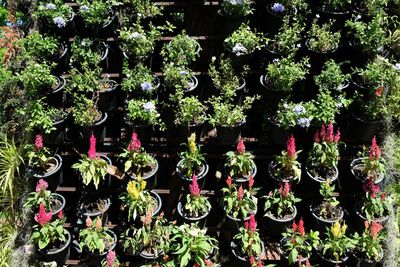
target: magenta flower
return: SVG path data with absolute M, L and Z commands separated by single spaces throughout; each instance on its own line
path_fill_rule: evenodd
M 113 267 L 114 264 L 116 259 L 116 255 L 115 251 L 109 251 L 106 258 L 107 262 L 107 267 Z
M 141 143 L 137 136 L 137 134 L 138 133 L 134 132 L 133 131 L 131 141 L 128 146 L 128 150 L 131 151 L 135 152 L 140 150 L 141 146 Z
M 191 195 L 194 196 L 200 196 L 200 189 L 198 184 L 196 175 L 193 175 L 192 179 L 192 183 L 193 184 L 189 185 L 189 190 Z
M 254 180 L 253 176 L 250 176 L 249 181 L 249 189 L 251 189 L 252 188 L 254 184 Z
M 244 193 L 242 185 L 241 185 L 238 190 L 237 194 L 237 198 L 240 202 L 243 198 L 244 196 Z
M 92 159 L 96 158 L 96 139 L 94 135 L 93 136 L 93 132 L 90 138 L 90 145 L 88 153 L 89 158 Z
M 226 183 L 228 186 L 230 188 L 232 184 L 232 180 L 230 176 L 228 176 L 226 180 Z
M 58 218 L 61 219 L 62 219 L 63 215 L 63 213 L 61 209 L 58 214 Z
M 337 145 L 339 141 L 341 136 L 340 129 L 338 128 L 334 138 L 334 141 Z
M 370 154 L 369 156 L 370 160 L 379 160 L 381 156 L 381 150 L 379 146 L 378 146 L 376 141 L 376 137 L 374 136 L 372 140 L 372 142 L 370 150 Z
M 243 154 L 245 153 L 245 149 L 244 140 L 241 138 L 238 143 L 237 146 L 237 151 L 239 154 Z
M 314 135 L 314 141 L 315 143 L 319 143 L 320 141 L 319 135 L 319 131 L 317 130 Z
M 40 205 L 39 209 L 39 213 L 34 216 L 34 220 L 40 224 L 42 226 L 50 222 L 50 221 L 52 217 L 52 213 L 51 211 L 47 213 L 44 206 L 44 205 L 43 201 Z
M 334 140 L 334 132 L 333 125 L 331 122 L 328 126 L 326 133 L 325 141 L 329 142 L 333 142 Z
M 371 175 L 367 182 L 365 182 L 363 186 L 363 190 L 367 193 L 373 198 L 375 198 L 377 193 L 379 193 L 379 186 L 375 184 L 373 175 L 372 177 Z
M 291 189 L 290 186 L 291 185 L 287 182 L 283 182 L 285 183 L 280 183 L 278 191 L 279 191 L 280 195 L 286 198 L 289 194 Z
M 245 222 L 245 228 L 251 232 L 255 232 L 256 230 L 257 225 L 254 214 L 251 214 L 249 220 Z
M 320 132 L 320 136 L 322 140 L 325 140 L 326 131 L 325 126 L 325 124 L 322 124 Z
M 43 139 L 42 135 L 38 134 L 35 137 L 35 147 L 38 151 L 39 150 L 43 149 L 44 145 L 43 144 Z
M 287 153 L 289 157 L 293 159 L 294 157 L 295 159 L 296 153 L 295 139 L 292 134 L 291 137 L 288 139 L 287 144 Z
M 45 180 L 41 179 L 40 179 L 37 184 L 35 190 L 38 194 L 39 193 L 47 189 L 48 188 L 48 184 Z

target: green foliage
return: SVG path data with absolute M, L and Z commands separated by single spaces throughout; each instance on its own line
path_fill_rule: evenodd
M 186 195 L 186 201 L 183 206 L 183 210 L 185 211 L 185 214 L 187 214 L 191 217 L 197 218 L 203 215 L 209 211 L 211 210 L 211 205 L 209 201 L 208 202 L 208 198 L 203 195 L 199 194 L 200 195 L 196 195 L 189 193 L 187 194 Z
M 51 157 L 50 151 L 45 147 L 37 147 L 36 144 L 26 144 L 25 146 L 26 156 L 28 159 L 28 163 L 29 167 L 33 169 L 35 171 L 41 172 L 45 172 L 48 168 L 50 163 Z
M 51 59 L 51 57 L 56 55 L 59 50 L 60 43 L 55 37 L 43 35 L 36 31 L 34 31 L 29 33 L 26 37 L 19 40 L 19 44 L 21 48 L 21 51 L 19 55 L 26 59 L 33 58 L 40 61 L 40 60 Z
M 102 226 L 101 218 L 97 217 L 95 220 L 88 225 L 88 220 L 87 223 L 87 227 L 79 232 L 79 238 L 80 242 L 79 243 L 80 249 L 84 249 L 82 248 L 85 247 L 91 252 L 103 253 L 106 248 L 106 243 L 114 242 L 113 237 L 107 232 L 107 228 Z
M 205 266 L 204 261 L 210 254 L 213 250 L 217 249 L 217 245 L 218 241 L 216 239 L 206 235 L 207 229 L 201 229 L 195 224 L 183 224 L 178 227 L 173 229 L 172 233 L 173 233 L 172 241 L 174 242 L 171 248 L 173 254 L 177 255 L 178 259 L 179 265 L 181 267 L 187 266 L 190 260 L 194 260 L 198 264 L 201 266 Z
M 234 218 L 238 218 L 242 219 L 246 218 L 252 214 L 257 210 L 257 203 L 258 201 L 256 197 L 252 194 L 251 190 L 243 189 L 242 185 L 239 189 L 233 184 L 229 185 L 228 183 L 228 187 L 225 187 L 221 190 L 223 194 L 222 203 L 224 207 L 226 214 L 228 214 Z
M 326 168 L 332 168 L 338 166 L 339 156 L 339 149 L 338 144 L 333 140 L 323 139 L 325 140 L 318 140 L 318 142 L 314 142 L 312 149 L 309 154 L 309 162 L 311 166 Z
M 249 26 L 245 24 L 243 24 L 227 38 L 224 40 L 224 44 L 227 50 L 231 52 L 237 56 L 249 54 L 253 53 L 255 50 L 259 50 L 261 47 L 261 43 L 265 42 L 265 38 L 262 37 L 262 35 L 256 32 L 253 32 Z
M 168 88 L 175 89 L 179 94 L 179 96 L 182 96 L 183 92 L 189 89 L 193 86 L 194 86 L 192 78 L 194 75 L 192 71 L 192 70 L 185 66 L 183 66 L 177 65 L 172 62 L 168 64 L 164 64 L 163 69 L 163 75 L 165 86 Z
M 133 12 L 135 16 L 136 16 L 142 19 L 146 18 L 159 16 L 163 14 L 162 13 L 163 7 L 157 5 L 150 0 L 123 0 L 123 4 L 124 3 L 129 5 L 129 12 Z
M 45 63 L 38 63 L 31 61 L 27 65 L 18 75 L 19 79 L 24 87 L 27 91 L 29 95 L 33 98 L 41 97 L 48 92 L 50 92 L 53 87 L 57 81 L 55 77 L 51 72 L 53 66 Z
M 156 92 L 156 88 L 158 80 L 151 70 L 151 69 L 142 64 L 138 64 L 132 69 L 128 68 L 128 66 L 124 65 L 123 70 L 124 79 L 122 80 L 121 87 L 122 90 L 128 92 L 136 92 L 148 96 L 153 96 Z
M 314 77 L 315 84 L 321 89 L 329 91 L 334 91 L 341 92 L 344 86 L 348 85 L 351 77 L 351 74 L 346 73 L 346 74 L 342 72 L 341 67 L 342 63 L 336 63 L 333 59 L 326 61 L 320 74 L 315 76 Z
M 316 106 L 311 102 L 298 102 L 300 103 L 289 102 L 282 100 L 279 104 L 277 109 L 276 114 L 272 119 L 281 127 L 288 129 L 294 127 L 299 124 L 299 119 L 307 119 L 311 122 L 315 113 Z
M 195 61 L 198 56 L 199 58 L 199 52 L 201 49 L 200 44 L 189 36 L 183 31 L 182 33 L 177 35 L 168 43 L 164 45 L 161 51 L 161 55 L 165 64 L 169 62 L 169 63 L 173 63 L 179 66 L 180 65 L 185 66 Z
M 187 97 L 181 98 L 177 104 L 176 116 L 175 120 L 176 124 L 187 125 L 199 125 L 205 122 L 207 118 L 205 112 L 207 107 L 200 102 L 196 96 Z
M 345 92 L 340 95 L 334 96 L 328 91 L 320 90 L 315 100 L 313 100 L 314 109 L 314 113 L 312 116 L 314 119 L 314 124 L 318 125 L 323 123 L 327 124 L 331 122 L 334 123 L 336 118 L 336 115 L 340 113 L 342 109 L 347 108 L 354 100 L 346 98 Z
M 359 6 L 363 12 L 365 12 L 370 15 L 372 16 L 376 16 L 386 8 L 390 0 L 378 0 L 380 1 L 372 0 L 364 0 L 359 2 Z
M 301 176 L 301 163 L 297 160 L 298 154 L 302 151 L 296 151 L 295 156 L 293 157 L 289 156 L 288 152 L 285 150 L 283 150 L 280 156 L 275 156 L 275 160 L 277 164 L 274 169 L 274 174 L 278 179 L 283 180 L 300 180 Z
M 201 167 L 201 165 L 205 164 L 205 159 L 204 155 L 200 150 L 200 146 L 197 146 L 195 142 L 196 138 L 195 132 L 194 134 L 193 132 L 189 138 L 188 136 L 188 142 L 186 145 L 187 149 L 179 154 L 180 158 L 182 161 L 179 167 L 181 172 L 185 174 L 187 178 L 192 178 L 193 175 L 197 169 Z
M 323 3 L 324 6 L 330 11 L 338 12 L 342 12 L 347 11 L 351 3 L 351 0 L 324 0 Z
M 4 4 L 0 2 L 0 26 L 5 26 L 6 24 L 6 23 L 8 16 L 8 12 L 7 8 Z
M 71 53 L 70 62 L 73 66 L 77 67 L 85 65 L 90 68 L 97 66 L 101 61 L 100 46 L 92 40 L 88 38 L 81 39 L 77 37 L 75 37 L 71 45 Z
M 63 0 L 53 0 L 49 3 L 48 1 L 38 1 L 39 3 L 36 10 L 33 15 L 37 18 L 44 19 L 51 25 L 54 25 L 59 28 L 63 28 L 67 25 L 65 24 L 72 19 L 74 14 L 72 7 L 69 5 L 65 4 Z
M 319 192 L 322 197 L 323 197 L 323 201 L 320 206 L 319 213 L 318 215 L 325 219 L 329 218 L 329 213 L 337 207 L 338 207 L 340 203 L 339 202 L 333 195 L 333 194 L 335 190 L 335 185 L 330 183 L 332 182 L 328 178 L 325 182 L 320 184 L 320 188 Z
M 89 99 L 84 96 L 77 96 L 75 97 L 74 98 L 74 105 L 71 109 L 72 116 L 75 124 L 81 126 L 90 126 L 94 125 L 97 121 L 99 121 L 101 117 L 101 113 L 99 111 L 97 107 L 97 105 L 93 100 Z
M 126 159 L 124 166 L 125 168 L 124 167 L 125 172 L 131 171 L 130 172 L 137 177 L 143 177 L 143 173 L 149 169 L 150 169 L 156 165 L 157 163 L 156 159 L 145 151 L 143 147 L 141 147 L 137 149 L 133 149 L 129 147 L 127 148 L 129 149 L 124 149 L 123 153 L 120 154 L 120 157 Z
M 292 191 L 290 191 L 290 184 L 286 182 L 281 184 L 280 184 L 279 188 L 275 189 L 274 191 L 270 191 L 268 195 L 264 196 L 265 200 L 264 209 L 265 213 L 264 216 L 271 215 L 277 218 L 284 218 L 285 216 L 292 215 L 295 211 L 295 204 L 301 201 L 301 199 L 296 197 Z
M 355 247 L 355 241 L 347 236 L 346 235 L 347 226 L 345 223 L 341 224 L 338 220 L 330 228 L 326 226 L 326 238 L 321 241 L 321 246 L 323 254 L 328 256 L 328 258 L 337 261 L 341 260 L 343 257 L 347 255 L 349 251 Z
M 261 244 L 261 239 L 258 230 L 253 231 L 249 229 L 242 225 L 239 229 L 239 233 L 234 236 L 233 239 L 239 241 L 239 247 L 241 254 L 246 256 L 244 257 L 249 258 L 253 256 L 253 257 L 261 255 L 262 250 L 261 252 L 262 247 Z
M 245 151 L 244 153 L 240 153 L 236 151 L 230 151 L 225 154 L 226 158 L 225 164 L 224 166 L 229 170 L 229 174 L 231 177 L 240 176 L 249 176 L 253 170 L 253 169 L 255 165 L 254 160 L 253 162 L 254 157 L 251 152 L 249 152 Z
M 48 134 L 55 130 L 54 123 L 66 117 L 67 113 L 61 109 L 56 108 L 49 106 L 41 100 L 36 100 L 32 102 L 30 107 L 26 114 L 29 118 L 28 119 L 28 128 L 25 130 L 32 131 L 39 129 L 43 133 Z
M 369 222 L 378 218 L 382 218 L 385 216 L 389 215 L 390 205 L 390 201 L 391 201 L 389 197 L 386 197 L 386 193 L 384 192 L 379 192 L 379 187 L 378 190 L 374 189 L 371 190 L 373 191 L 366 191 L 365 196 L 365 197 L 362 203 L 361 210 L 362 214 L 366 217 Z M 374 186 L 377 187 L 377 185 Z
M 240 1 L 230 0 L 223 0 L 221 4 L 221 13 L 226 16 L 236 17 L 239 16 L 245 16 L 249 15 L 253 13 L 253 9 L 251 7 L 251 1 L 247 0 Z
M 67 88 L 67 92 L 73 94 L 78 93 L 82 94 L 99 92 L 100 86 L 101 72 L 102 72 L 101 68 L 97 67 L 90 67 L 86 65 L 83 65 L 81 70 L 74 68 L 70 70 L 71 77 L 68 83 Z
M 142 125 L 148 125 L 159 126 L 161 130 L 165 129 L 165 125 L 162 121 L 160 117 L 160 113 L 156 109 L 156 101 L 150 100 L 152 101 L 142 100 L 138 99 L 138 100 L 133 99 L 128 101 L 127 107 L 126 114 L 128 121 L 133 124 Z
M 59 218 L 42 225 L 38 224 L 34 224 L 32 234 L 30 239 L 33 243 L 37 244 L 39 249 L 42 250 L 48 247 L 53 244 L 57 241 L 66 242 L 66 230 L 64 229 L 65 217 Z
M 74 163 L 71 168 L 78 170 L 82 178 L 83 184 L 87 186 L 92 183 L 97 191 L 100 181 L 104 180 L 107 173 L 107 169 L 108 165 L 107 161 L 99 157 L 91 158 L 84 154 L 81 154 L 82 159 L 80 159 L 78 163 Z
M 274 37 L 274 38 L 267 43 L 267 46 L 272 50 L 283 56 L 293 56 L 298 50 L 301 46 L 302 37 L 302 32 L 305 27 L 303 23 L 299 20 L 290 21 L 291 16 L 285 16 L 283 19 L 283 24 L 279 31 Z
M 383 248 L 383 243 L 386 237 L 386 232 L 383 228 L 382 224 L 375 222 L 371 222 L 365 221 L 365 228 L 362 234 L 360 235 L 356 232 L 353 237 L 355 241 L 355 248 L 357 252 L 362 253 L 360 254 L 366 258 L 364 259 L 369 259 L 373 261 L 377 261 L 381 260 L 382 253 L 384 253 Z
M 39 192 L 35 192 L 37 191 L 31 192 L 29 193 L 23 206 L 31 209 L 34 210 L 38 209 L 41 203 L 44 203 L 44 206 L 46 210 L 50 210 L 51 208 L 52 195 L 51 191 L 47 190 L 42 190 Z
M 87 25 L 91 25 L 95 26 L 100 27 L 109 23 L 113 19 L 112 14 L 112 8 L 111 10 L 112 5 L 117 3 L 117 1 L 113 0 L 77 0 L 79 8 L 79 14 Z
M 321 24 L 323 25 L 319 26 L 316 18 L 314 20 L 308 33 L 308 38 L 309 46 L 311 50 L 320 52 L 325 53 L 330 52 L 338 48 L 340 39 L 340 32 L 332 32 L 331 29 L 334 21 L 329 21 L 329 23 Z

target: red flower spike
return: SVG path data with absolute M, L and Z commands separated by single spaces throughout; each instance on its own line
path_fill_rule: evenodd
M 213 266 L 213 262 L 211 260 L 205 259 L 204 262 L 206 265 L 207 266 L 212 267 Z
M 35 137 L 35 146 L 36 150 L 39 150 L 43 149 L 44 145 L 43 144 L 43 139 L 42 135 L 38 134 Z
M 279 188 L 278 190 L 281 195 L 282 196 L 286 198 L 289 195 L 290 191 L 291 187 L 290 189 L 290 184 L 287 182 L 283 182 L 285 183 L 280 183 Z
M 370 154 L 369 156 L 370 160 L 379 160 L 381 156 L 381 150 L 379 146 L 378 146 L 376 141 L 376 137 L 374 136 L 372 140 L 372 142 L 370 150 Z
M 305 263 L 305 267 L 311 267 L 311 265 L 308 258 L 307 258 Z
M 35 215 L 34 220 L 40 224 L 42 226 L 50 222 L 50 221 L 52 217 L 52 212 L 49 212 L 47 213 L 44 206 L 44 205 L 43 201 L 40 205 L 39 209 L 39 213 Z
M 371 175 L 368 180 L 364 183 L 363 188 L 364 191 L 369 194 L 373 198 L 375 198 L 377 193 L 379 192 L 379 186 L 375 184 L 373 175 L 372 177 Z
M 305 234 L 304 221 L 301 219 L 303 218 L 301 218 L 298 224 L 297 232 L 302 236 L 306 235 Z
M 368 229 L 369 227 L 369 223 L 367 219 L 365 222 L 364 220 L 364 225 L 365 229 Z
M 245 149 L 244 140 L 241 138 L 238 143 L 237 146 L 237 150 L 238 154 L 244 154 L 246 150 Z
M 264 266 L 261 260 L 258 260 L 257 267 L 263 267 Z
M 255 232 L 256 231 L 257 223 L 255 219 L 255 218 L 254 214 L 251 214 L 250 217 L 248 225 L 248 230 L 252 232 Z
M 88 153 L 88 157 L 91 159 L 97 158 L 96 157 L 96 139 L 94 135 L 93 136 L 93 132 L 90 138 L 90 145 Z
M 384 88 L 385 87 L 382 86 L 378 87 L 375 91 L 375 96 L 380 97 L 381 97 L 384 90 Z
M 41 179 L 40 179 L 37 184 L 35 190 L 38 194 L 39 193 L 47 189 L 48 188 L 48 184 L 45 180 Z
M 319 143 L 320 141 L 319 135 L 319 131 L 317 130 L 314 135 L 314 141 L 315 143 Z
M 112 267 L 115 262 L 116 258 L 116 254 L 115 251 L 109 251 L 106 258 L 107 267 Z
M 327 142 L 333 142 L 334 140 L 334 132 L 333 125 L 331 122 L 328 126 L 325 139 L 326 139 Z
M 326 133 L 325 124 L 322 124 L 321 128 L 320 133 L 321 140 L 325 140 Z
M 303 258 L 300 254 L 298 257 L 298 266 L 301 267 L 302 267 L 302 262 Z
M 334 139 L 335 144 L 338 144 L 339 141 L 341 136 L 340 129 L 338 128 L 336 133 Z
M 290 158 L 295 158 L 296 154 L 295 138 L 294 138 L 292 134 L 291 137 L 288 139 L 287 144 L 287 153 Z
M 249 262 L 252 267 L 255 263 L 255 259 L 253 255 L 251 255 L 249 259 Z
M 237 198 L 240 202 L 243 198 L 244 196 L 244 193 L 242 185 L 241 185 L 238 190 L 237 194 Z
M 292 226 L 292 228 L 293 232 L 297 232 L 297 227 L 298 227 L 295 221 L 293 221 Z
M 383 192 L 381 195 L 381 200 L 385 200 L 386 196 L 387 195 Z
M 128 150 L 131 151 L 135 151 L 133 152 L 139 151 L 141 147 L 141 143 L 137 136 L 137 133 L 135 132 L 132 133 L 131 141 L 128 146 Z
M 253 176 L 250 176 L 249 181 L 249 189 L 251 190 L 254 184 L 254 180 Z
M 370 231 L 372 239 L 375 240 L 379 233 L 383 228 L 382 224 L 380 223 L 378 223 L 374 221 L 372 221 L 370 227 Z
M 232 180 L 230 176 L 228 176 L 226 180 L 226 183 L 228 186 L 230 188 L 232 184 Z
M 61 219 L 62 219 L 63 215 L 63 213 L 61 209 L 58 214 L 58 218 Z
M 195 175 L 193 175 L 192 179 L 192 183 L 193 184 L 189 185 L 189 190 L 191 195 L 194 196 L 200 196 L 200 190 L 197 180 L 197 176 Z

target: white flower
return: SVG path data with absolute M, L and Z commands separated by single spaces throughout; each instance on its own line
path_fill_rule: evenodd
M 66 22 L 65 19 L 59 16 L 57 18 L 56 16 L 53 20 L 53 21 L 56 25 L 58 28 L 62 28 L 66 26 Z
M 232 52 L 237 56 L 244 55 L 248 53 L 248 51 L 246 47 L 245 47 L 240 43 L 236 43 L 234 47 L 232 48 Z
M 152 102 L 148 102 L 143 104 L 143 108 L 147 111 L 151 111 L 155 110 L 155 106 Z
M 142 91 L 147 92 L 151 91 L 153 89 L 153 85 L 149 82 L 143 82 L 142 84 L 141 82 L 141 87 Z
M 134 32 L 128 36 L 130 37 L 128 38 L 133 39 L 137 39 L 142 38 L 142 35 L 141 34 L 137 32 Z
M 305 108 L 301 105 L 296 105 L 293 109 L 293 111 L 297 114 L 295 115 L 299 115 L 305 112 Z
M 79 11 L 82 12 L 87 12 L 91 9 L 87 6 L 85 5 L 81 5 L 83 6 L 80 6 Z
M 56 9 L 56 5 L 52 3 L 49 3 L 45 5 L 45 8 L 49 10 L 55 10 Z
M 318 14 L 316 14 L 316 18 L 320 18 L 320 15 Z
M 298 48 L 301 48 L 301 44 L 299 42 L 297 45 Z
M 301 118 L 297 120 L 297 125 L 298 125 L 303 128 L 308 128 L 310 125 L 311 120 L 308 118 Z
M 273 63 L 278 63 L 280 60 L 278 58 L 274 58 L 276 59 L 273 59 Z
M 183 76 L 185 76 L 189 74 L 189 72 L 185 70 L 181 70 L 180 72 L 179 70 L 179 74 Z
M 214 55 L 211 59 L 213 63 L 216 59 L 216 58 Z
M 361 19 L 362 16 L 361 15 L 357 15 L 356 19 L 358 20 Z

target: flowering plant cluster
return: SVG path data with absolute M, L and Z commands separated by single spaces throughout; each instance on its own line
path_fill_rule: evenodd
M 101 73 L 102 71 L 100 67 L 90 67 L 84 64 L 81 69 L 74 68 L 70 71 L 71 77 L 66 89 L 68 90 L 66 91 L 74 96 L 72 97 L 76 97 L 76 94 L 86 94 L 84 93 L 92 94 L 92 99 L 94 100 L 96 91 L 97 93 L 100 89 L 100 85 Z
M 58 28 L 65 28 L 68 22 L 72 20 L 74 13 L 71 6 L 65 4 L 63 0 L 52 0 L 47 2 L 43 1 L 39 4 L 34 14 L 34 16 L 41 19 L 45 19 L 50 25 L 54 25 Z
M 363 188 L 365 192 L 365 197 L 362 203 L 361 211 L 364 216 L 370 221 L 374 219 L 381 218 L 388 215 L 390 210 L 389 205 L 389 200 L 385 192 L 380 191 L 379 185 L 375 184 L 373 176 L 372 176 L 364 183 Z
M 294 103 L 295 102 L 287 102 L 286 100 L 282 100 L 279 104 L 275 115 L 273 119 L 279 126 L 288 129 L 292 127 L 298 126 L 302 128 L 308 128 L 311 124 L 315 111 L 315 107 L 311 101 Z
M 116 255 L 115 251 L 111 250 L 113 251 L 109 251 L 106 257 L 101 263 L 101 267 L 117 267 L 121 266 L 121 265 Z
M 183 31 L 182 33 L 177 35 L 168 43 L 164 45 L 161 52 L 161 56 L 163 57 L 164 63 L 172 63 L 178 66 L 186 66 L 191 63 L 195 61 L 198 56 L 201 49 L 200 44 L 194 39 L 189 36 Z
M 66 242 L 66 231 L 64 228 L 65 219 L 61 210 L 57 219 L 52 219 L 52 211 L 47 212 L 44 203 L 41 203 L 39 207 L 39 213 L 35 215 L 34 220 L 38 223 L 33 226 L 33 231 L 30 240 L 36 244 L 40 250 L 42 250 L 57 245 L 57 242 Z
M 77 0 L 79 8 L 79 14 L 87 25 L 103 26 L 111 22 L 113 20 L 111 6 L 117 2 L 114 0 Z
M 123 68 L 123 73 L 124 77 L 121 84 L 121 89 L 126 92 L 130 93 L 135 92 L 141 95 L 144 95 L 152 97 L 156 92 L 159 81 L 157 77 L 153 73 L 150 68 L 140 63 L 136 65 L 133 69 L 128 68 L 125 64 Z
M 44 62 L 40 63 L 31 60 L 31 61 L 27 62 L 25 68 L 17 75 L 22 84 L 27 91 L 29 96 L 36 99 L 51 91 L 53 87 L 57 82 L 56 77 L 52 74 L 52 70 L 54 66 L 54 64 Z
M 289 264 L 296 264 L 297 262 L 301 263 L 300 259 L 304 258 L 308 259 L 311 255 L 313 248 L 317 248 L 319 244 L 319 232 L 317 231 L 310 230 L 310 232 L 306 233 L 303 219 L 300 219 L 297 225 L 295 221 L 293 221 L 292 228 L 288 228 L 286 232 L 282 234 L 284 239 L 283 244 L 283 248 L 287 255 L 288 256 Z
M 141 148 L 141 143 L 137 136 L 138 135 L 133 131 L 131 140 L 128 146 L 120 156 L 121 157 L 126 159 L 124 166 L 124 171 L 127 172 L 129 171 L 131 175 L 135 175 L 138 180 L 141 177 L 148 171 L 154 168 L 155 165 L 157 164 L 156 159 L 146 152 L 142 146 Z
M 373 260 L 374 261 L 378 261 L 382 258 L 383 254 L 383 243 L 386 237 L 386 233 L 382 224 L 374 221 L 370 222 L 365 220 L 364 224 L 365 228 L 362 234 L 360 235 L 356 232 L 353 237 L 356 242 L 355 250 L 367 259 Z
M 199 170 L 200 167 L 205 163 L 205 159 L 204 155 L 200 150 L 200 146 L 196 145 L 196 135 L 197 134 L 193 133 L 188 137 L 188 141 L 186 145 L 187 149 L 179 154 L 180 157 L 182 161 L 181 165 L 179 167 L 181 172 L 185 174 L 186 177 L 191 177 L 194 175 L 196 175 Z
M 254 261 L 254 257 L 259 257 L 262 251 L 261 240 L 257 227 L 257 222 L 256 222 L 254 214 L 251 214 L 249 220 L 245 222 L 244 226 L 239 228 L 239 234 L 235 235 L 233 239 L 239 241 L 239 245 L 240 253 L 244 256 L 250 261 Z
M 225 208 L 226 213 L 230 215 L 235 218 L 245 218 L 256 211 L 257 207 L 257 198 L 252 195 L 252 189 L 254 182 L 253 177 L 250 177 L 248 184 L 250 190 L 244 189 L 241 184 L 238 189 L 236 185 L 232 184 L 232 180 L 229 175 L 226 181 L 227 187 L 222 188 L 223 197 L 222 201 Z
M 256 50 L 261 48 L 261 44 L 264 38 L 257 32 L 253 32 L 249 26 L 245 24 L 243 24 L 227 38 L 224 41 L 225 48 L 236 56 L 246 55 L 252 53 Z
M 272 215 L 277 218 L 283 218 L 288 215 L 292 215 L 295 211 L 295 203 L 302 201 L 299 197 L 298 199 L 291 190 L 291 186 L 289 182 L 284 182 L 279 184 L 279 188 L 275 189 L 274 191 L 270 191 L 268 195 L 265 196 L 266 199 L 264 207 L 264 211 L 266 212 L 264 216 L 268 215 Z
M 161 130 L 165 130 L 165 125 L 160 116 L 161 116 L 156 107 L 157 103 L 155 100 L 136 99 L 132 99 L 128 101 L 126 108 L 126 117 L 129 123 L 133 125 L 145 125 L 158 126 Z
M 378 144 L 377 145 L 376 137 L 374 136 L 371 142 L 371 147 L 370 145 L 369 154 L 367 151 L 360 153 L 360 156 L 364 156 L 362 158 L 364 166 L 363 170 L 362 171 L 363 175 L 366 180 L 371 178 L 369 177 L 371 177 L 375 180 L 379 178 L 381 175 L 385 173 L 385 162 L 380 148 Z
M 43 204 L 48 211 L 51 207 L 51 199 L 52 195 L 51 191 L 45 189 L 49 188 L 48 187 L 48 183 L 44 180 L 40 179 L 36 185 L 35 190 L 35 192 L 33 192 L 29 193 L 26 200 L 24 204 L 24 206 L 31 208 L 36 208 Z
M 165 63 L 163 67 L 163 75 L 165 85 L 169 88 L 174 88 L 179 93 L 179 97 L 183 95 L 183 91 L 185 91 L 189 89 L 193 86 L 194 86 L 194 82 L 192 78 L 193 77 L 193 73 L 191 69 L 186 66 L 182 65 L 178 65 L 172 62 L 168 63 Z M 177 100 L 179 99 L 174 99 Z
M 241 138 L 238 143 L 236 151 L 230 151 L 226 153 L 226 160 L 225 167 L 229 170 L 228 174 L 232 177 L 248 177 L 252 172 L 255 165 L 254 160 L 253 161 L 254 156 L 249 152 L 247 152 L 244 144 L 244 140 Z
M 101 217 L 96 217 L 93 221 L 87 216 L 86 223 L 86 228 L 79 232 L 79 240 L 80 240 L 79 244 L 81 251 L 85 246 L 90 252 L 94 252 L 103 253 L 107 249 L 105 244 L 110 244 L 114 242 L 113 238 L 107 231 L 107 227 L 102 225 L 102 221 Z
M 335 121 L 337 113 L 338 114 L 344 109 L 349 107 L 349 105 L 353 102 L 353 98 L 347 98 L 344 92 L 338 95 L 334 95 L 333 93 L 326 90 L 320 90 L 315 99 L 312 100 L 314 107 L 314 112 L 313 116 L 314 120 L 314 124 L 319 124 L 323 123 L 327 124 L 332 122 L 333 124 Z
M 321 24 L 323 25 L 318 25 L 318 20 L 315 18 L 308 33 L 308 43 L 309 47 L 312 51 L 316 51 L 324 53 L 330 52 L 338 48 L 340 39 L 340 32 L 332 32 L 331 29 L 334 21 L 329 21 L 329 23 Z
M 297 20 L 291 21 L 291 16 L 285 16 L 281 27 L 278 33 L 272 39 L 267 42 L 267 47 L 271 50 L 277 53 L 278 55 L 286 57 L 287 56 L 293 56 L 298 50 L 301 46 L 302 35 L 302 31 L 305 27 L 304 24 L 301 20 Z
M 337 221 L 329 228 L 327 227 L 326 235 L 325 239 L 321 240 L 321 245 L 322 253 L 328 256 L 328 258 L 333 260 L 338 261 L 344 256 L 351 250 L 355 247 L 355 243 L 354 239 L 350 238 L 351 237 L 346 236 L 347 224 Z
M 320 188 L 319 192 L 323 199 L 322 203 L 317 207 L 317 212 L 319 216 L 325 219 L 331 219 L 338 215 L 336 213 L 337 209 L 340 209 L 339 204 L 340 204 L 338 200 L 333 195 L 333 194 L 335 190 L 335 185 L 331 183 L 330 179 L 327 179 L 323 184 L 322 182 Z
M 226 16 L 234 16 L 232 17 L 241 16 L 245 16 L 249 15 L 253 13 L 253 9 L 251 7 L 251 1 L 247 0 L 223 0 L 221 4 L 221 13 Z
M 296 151 L 295 139 L 292 134 L 287 141 L 287 149 L 283 151 L 281 155 L 274 158 L 277 164 L 274 169 L 274 174 L 278 179 L 283 180 L 300 180 L 301 176 L 301 164 L 297 160 L 298 154 L 302 151 Z
M 107 173 L 108 164 L 105 159 L 99 157 L 96 151 L 96 139 L 92 133 L 90 140 L 90 147 L 87 155 L 81 154 L 82 159 L 79 160 L 79 162 L 72 165 L 72 168 L 77 170 L 80 172 L 84 185 L 88 186 L 92 182 L 96 189 L 98 189 L 100 181 L 104 180 Z
M 49 167 L 50 154 L 49 150 L 45 147 L 44 147 L 42 135 L 38 134 L 35 137 L 35 141 L 34 145 L 28 144 L 25 148 L 27 151 L 27 156 L 29 160 L 28 163 L 31 168 L 36 171 L 45 172 Z
M 79 67 L 86 66 L 90 68 L 97 67 L 101 60 L 103 55 L 104 51 L 102 51 L 104 47 L 102 47 L 100 43 L 91 39 L 87 38 L 83 38 L 75 37 L 71 45 L 71 50 L 70 63 L 75 67 Z
M 341 92 L 344 86 L 348 85 L 352 74 L 347 73 L 343 73 L 341 68 L 342 64 L 338 63 L 331 59 L 325 62 L 322 70 L 320 74 L 314 76 L 315 84 L 321 89 L 326 90 L 331 92 L 334 91 Z
M 175 123 L 187 126 L 195 125 L 199 125 L 205 122 L 207 118 L 205 111 L 208 109 L 196 96 L 191 96 L 189 97 L 179 98 L 179 101 L 177 103 L 177 109 L 175 117 Z
M 187 214 L 191 217 L 195 217 L 196 218 L 201 216 L 207 212 L 211 209 L 211 205 L 207 197 L 201 195 L 200 188 L 197 181 L 197 177 L 193 174 L 192 183 L 189 187 L 189 191 L 190 193 L 186 195 L 186 202 L 183 208 L 186 214 Z

